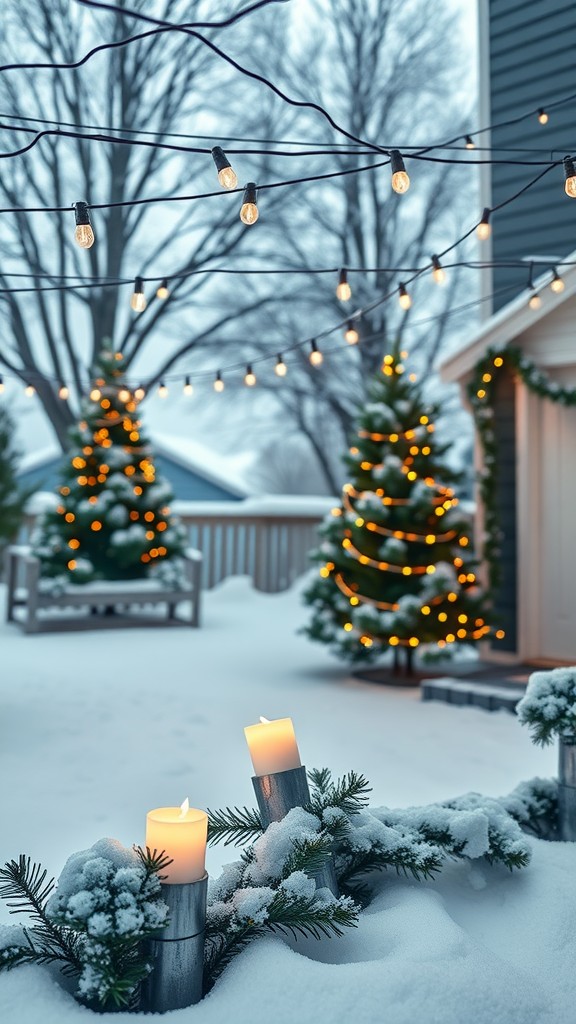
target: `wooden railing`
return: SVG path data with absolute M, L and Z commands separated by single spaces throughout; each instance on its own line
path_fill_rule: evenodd
M 325 515 L 338 500 L 330 497 L 284 496 L 275 495 L 270 497 L 249 498 L 239 502 L 174 502 L 173 509 L 188 530 L 189 545 L 201 551 L 203 556 L 202 587 L 210 589 L 229 576 L 248 575 L 257 589 L 270 594 L 285 590 L 310 567 L 309 551 L 318 544 L 317 527 Z M 39 509 L 33 497 L 21 540 L 26 543 L 33 528 Z

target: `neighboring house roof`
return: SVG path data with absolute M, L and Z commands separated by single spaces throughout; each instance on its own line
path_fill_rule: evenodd
M 149 437 L 155 454 L 172 462 L 194 475 L 208 481 L 232 496 L 243 499 L 253 493 L 248 483 L 250 469 L 255 457 L 251 451 L 224 456 L 213 451 L 196 441 L 150 432 Z M 62 454 L 60 447 L 55 442 L 41 449 L 27 454 L 20 459 L 18 475 L 23 476 L 40 471 L 60 461 Z
M 526 289 L 491 317 L 474 333 L 469 341 L 441 363 L 440 370 L 443 379 L 452 382 L 467 377 L 489 348 L 501 349 L 521 335 L 536 335 L 537 329 L 544 319 L 551 318 L 550 325 L 555 318 L 564 327 L 561 316 L 554 317 L 555 313 L 576 295 L 576 266 L 562 268 L 561 272 L 565 287 L 561 293 L 552 292 L 549 286 L 551 276 L 550 271 L 536 279 L 534 283 L 542 301 L 541 307 L 535 310 L 527 306 L 531 291 Z M 572 354 L 563 360 L 564 365 L 576 363 L 576 348 L 573 344 L 573 328 L 569 348 Z M 548 362 L 558 365 L 562 362 L 557 349 Z M 576 261 L 576 251 L 565 258 Z

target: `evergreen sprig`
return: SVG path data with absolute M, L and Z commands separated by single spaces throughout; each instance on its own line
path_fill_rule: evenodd
M 226 807 L 225 809 L 213 811 L 208 808 L 208 845 L 216 845 L 221 842 L 226 846 L 230 845 L 239 846 L 255 840 L 263 831 L 263 827 L 261 817 L 258 811 L 250 808 Z
M 330 806 L 340 810 L 346 815 L 352 815 L 358 813 L 368 802 L 368 795 L 371 791 L 371 787 L 368 781 L 363 775 L 353 771 L 348 772 L 341 778 L 333 782 L 330 769 L 324 768 L 319 770 L 313 769 L 307 773 L 312 786 L 311 799 L 307 808 L 313 813 L 321 817 L 324 810 Z

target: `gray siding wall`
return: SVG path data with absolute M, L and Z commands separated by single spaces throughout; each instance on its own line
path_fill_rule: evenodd
M 507 120 L 576 91 L 576 0 L 489 0 L 489 60 L 491 123 Z M 528 255 L 565 256 L 576 248 L 576 201 L 565 196 L 563 167 L 549 171 L 542 181 L 493 217 L 493 259 L 502 260 Z M 541 148 L 543 152 L 538 157 L 520 153 L 510 155 L 522 159 L 555 159 L 576 154 L 576 102 L 550 111 L 548 125 L 540 125 L 536 116 L 517 124 L 495 130 L 492 134 L 492 146 Z M 495 206 L 525 184 L 538 173 L 539 167 L 510 167 L 493 164 L 491 206 Z M 504 294 L 494 298 L 494 310 L 498 309 L 526 286 L 527 271 L 499 267 L 493 271 L 493 290 L 514 286 Z
M 517 530 L 516 497 L 516 390 L 512 374 L 501 372 L 497 378 L 494 395 L 495 430 L 498 448 L 496 492 L 496 510 L 502 535 L 500 563 L 501 583 L 495 597 L 495 626 L 506 631 L 505 639 L 494 644 L 496 651 L 517 651 Z

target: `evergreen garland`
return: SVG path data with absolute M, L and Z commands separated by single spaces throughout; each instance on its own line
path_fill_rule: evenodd
M 19 454 L 14 446 L 14 423 L 5 408 L 0 407 L 0 558 L 2 547 L 7 543 L 15 539 L 24 516 L 24 507 L 27 500 L 33 492 L 34 488 L 22 489 L 19 485 L 17 477 L 18 460 Z
M 483 468 L 478 476 L 479 489 L 484 512 L 484 528 L 485 532 L 483 556 L 487 564 L 490 589 L 494 592 L 501 580 L 500 560 L 502 536 L 496 507 L 497 467 L 498 447 L 495 427 L 494 392 L 497 375 L 507 368 L 517 373 L 528 389 L 540 397 L 568 407 L 576 406 L 576 388 L 567 388 L 553 381 L 527 357 L 519 347 L 512 346 L 502 349 L 490 348 L 476 365 L 472 376 L 466 387 L 483 453 Z

